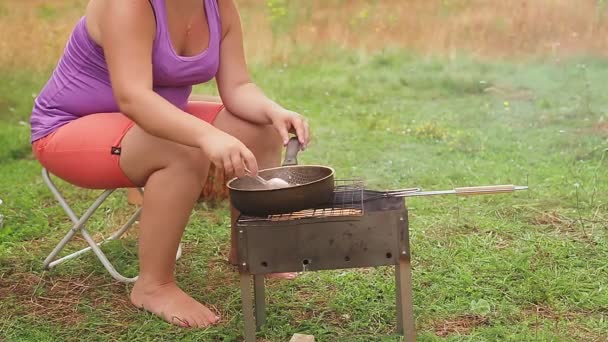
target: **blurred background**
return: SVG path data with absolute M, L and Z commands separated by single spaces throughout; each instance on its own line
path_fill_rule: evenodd
M 567 56 L 589 54 L 605 56 L 608 52 L 608 28 L 606 7 L 608 2 L 604 0 L 517 0 L 501 1 L 479 0 L 267 0 L 239 0 L 246 39 L 247 55 L 251 61 L 262 63 L 281 61 L 301 61 L 329 58 L 342 48 L 368 52 L 390 49 L 404 49 L 423 54 L 450 56 L 464 52 L 485 59 L 500 58 L 526 58 L 543 56 L 557 59 Z M 0 67 L 12 68 L 44 69 L 55 63 L 75 22 L 82 14 L 87 0 L 3 0 L 0 4 Z

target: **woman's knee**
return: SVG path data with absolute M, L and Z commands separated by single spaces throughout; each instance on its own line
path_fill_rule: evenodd
M 270 125 L 259 125 L 248 122 L 236 116 L 225 109 L 223 109 L 219 114 L 213 125 L 217 128 L 235 137 L 245 144 L 254 154 L 267 153 L 275 154 L 280 151 L 282 144 L 282 140 L 274 127 Z
M 282 140 L 276 129 L 272 126 L 268 125 L 257 125 L 253 126 L 250 138 L 248 142 L 245 142 L 246 146 L 251 149 L 254 154 L 258 154 L 262 153 L 267 154 L 279 154 L 282 147 Z
M 135 128 L 128 133 L 123 142 L 123 152 L 120 159 L 120 163 L 121 167 L 125 173 L 135 184 L 142 185 L 146 183 L 148 178 L 155 172 L 164 169 L 170 169 L 171 172 L 178 173 L 184 176 L 191 176 L 201 178 L 205 178 L 209 167 L 209 163 L 201 150 L 193 147 L 182 145 L 152 136 L 144 132 L 140 128 Z
M 175 170 L 175 172 L 182 173 L 184 174 L 184 176 L 188 175 L 198 179 L 202 182 L 206 179 L 210 165 L 209 161 L 200 149 L 191 147 L 178 145 L 178 148 L 175 149 L 170 158 L 167 167 Z

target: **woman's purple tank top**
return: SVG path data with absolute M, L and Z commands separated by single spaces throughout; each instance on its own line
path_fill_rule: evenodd
M 31 118 L 31 142 L 35 141 L 51 133 L 63 125 L 85 115 L 96 113 L 119 112 L 117 103 L 113 95 L 107 66 L 102 48 L 91 39 L 86 28 L 84 16 L 77 24 L 67 44 L 63 54 L 52 76 L 35 100 Z M 179 56 L 173 48 L 168 28 L 165 4 L 165 0 L 150 0 L 156 17 L 156 34 L 153 45 L 152 59 L 153 69 L 153 87 L 154 91 L 173 104 L 182 109 L 187 103 L 193 85 L 206 82 L 214 78 L 219 66 L 219 52 L 221 36 L 221 26 L 217 0 L 203 0 L 210 34 L 208 47 L 198 55 L 190 57 Z

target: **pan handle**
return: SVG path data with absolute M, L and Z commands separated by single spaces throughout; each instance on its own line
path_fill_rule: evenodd
M 286 148 L 286 152 L 284 161 L 282 165 L 285 166 L 291 166 L 296 165 L 298 164 L 297 155 L 301 148 L 301 146 L 297 137 L 292 137 L 288 142 Z
M 482 186 L 464 187 L 454 188 L 455 194 L 464 196 L 469 195 L 479 195 L 488 194 L 501 193 L 512 192 L 516 190 L 516 187 L 513 185 L 495 185 L 491 186 Z
M 393 192 L 389 192 L 389 196 L 398 197 L 414 197 L 425 196 L 448 195 L 468 196 L 473 195 L 482 195 L 491 194 L 508 193 L 520 190 L 527 190 L 528 186 L 502 185 L 494 185 L 490 186 L 484 186 L 462 187 L 451 190 L 425 191 L 413 191 Z

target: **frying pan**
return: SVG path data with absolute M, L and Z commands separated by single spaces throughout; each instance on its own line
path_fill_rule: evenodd
M 334 177 L 335 171 L 332 167 L 311 165 L 297 165 L 297 154 L 301 148 L 298 138 L 294 137 L 289 140 L 286 149 L 285 159 L 281 167 L 259 170 L 258 175 L 266 180 L 277 178 L 284 179 L 290 187 L 270 189 L 251 177 L 234 178 L 227 183 L 232 205 L 243 214 L 251 216 L 263 216 L 288 213 L 308 209 L 331 201 L 334 194 Z

